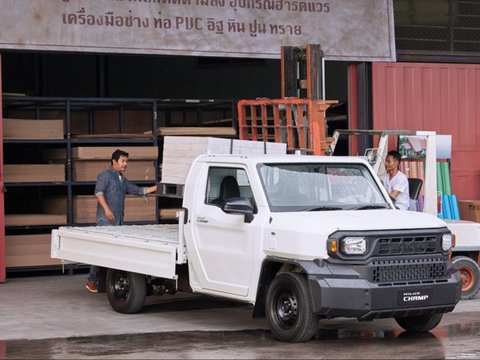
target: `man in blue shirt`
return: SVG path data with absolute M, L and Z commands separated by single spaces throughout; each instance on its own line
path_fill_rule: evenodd
M 98 174 L 95 189 L 95 195 L 97 199 L 96 226 L 123 225 L 124 219 L 124 206 L 126 193 L 141 196 L 157 191 L 157 186 L 144 187 L 140 187 L 132 183 L 126 178 L 124 174 L 127 168 L 129 153 L 118 149 L 112 153 L 111 163 L 111 167 L 104 170 Z M 98 280 L 99 267 L 92 265 L 90 268 L 90 272 L 87 280 L 86 287 L 90 292 L 98 292 L 97 284 Z

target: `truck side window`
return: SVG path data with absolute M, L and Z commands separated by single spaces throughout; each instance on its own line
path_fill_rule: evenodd
M 209 168 L 207 184 L 205 203 L 221 207 L 225 202 L 232 198 L 241 197 L 249 198 L 254 205 L 253 195 L 247 175 L 245 170 L 238 168 L 216 167 Z

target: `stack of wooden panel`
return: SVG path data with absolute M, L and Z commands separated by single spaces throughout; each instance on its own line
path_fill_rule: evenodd
M 125 201 L 125 216 L 124 220 L 127 222 L 156 222 L 156 201 L 154 197 L 150 196 L 145 197 L 141 196 L 127 195 Z M 97 202 L 96 197 L 93 195 L 74 195 L 72 199 L 73 218 L 73 222 L 80 224 L 96 222 L 96 216 Z M 43 202 L 43 206 L 46 211 L 53 214 L 65 214 L 67 211 L 67 198 L 63 196 L 45 198 Z
M 58 140 L 64 138 L 64 120 L 17 119 L 3 118 L 3 134 L 4 140 Z M 65 166 L 61 164 L 48 164 L 4 164 L 4 179 L 7 183 L 30 182 L 65 182 Z
M 4 164 L 4 178 L 6 183 L 32 182 L 65 182 L 65 165 L 61 164 Z
M 236 137 L 236 130 L 231 127 L 160 127 L 157 131 L 158 135 L 163 136 L 205 136 L 228 137 Z
M 142 222 L 147 221 L 152 222 L 156 221 L 155 208 L 156 210 L 156 202 L 154 197 L 147 197 L 127 195 L 125 202 L 124 222 Z M 97 201 L 95 196 L 84 195 L 73 196 L 73 217 L 75 223 L 95 223 L 96 219 L 96 215 Z
M 72 149 L 72 181 L 95 181 L 98 174 L 111 165 L 111 154 L 120 147 L 114 146 L 90 147 L 76 147 Z M 127 179 L 134 181 L 156 181 L 156 161 L 158 157 L 158 146 L 127 146 L 119 148 L 129 154 L 129 160 L 126 175 Z M 51 149 L 43 153 L 44 158 L 55 161 L 65 161 L 66 154 L 63 149 Z
M 29 119 L 19 119 L 3 118 L 3 136 L 5 140 L 27 139 L 42 140 L 64 139 L 64 120 L 51 120 Z
M 265 142 L 207 137 L 183 136 L 165 136 L 164 141 L 161 182 L 167 184 L 184 184 L 191 165 L 194 159 L 198 156 L 204 154 L 286 154 L 286 144 L 280 143 Z
M 61 259 L 50 259 L 50 247 L 51 237 L 50 232 L 46 234 L 35 234 L 9 235 L 5 236 L 6 249 L 6 257 L 5 259 L 7 268 L 26 267 L 30 267 L 61 264 Z
M 27 214 L 5 214 L 5 226 L 28 226 L 51 225 L 63 225 L 67 223 L 66 211 L 63 213 L 55 213 Z M 65 203 L 66 206 L 66 200 Z

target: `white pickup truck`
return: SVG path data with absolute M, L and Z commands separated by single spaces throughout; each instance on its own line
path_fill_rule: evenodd
M 438 325 L 444 313 L 452 311 L 460 298 L 461 285 L 459 275 L 453 271 L 449 258 L 453 239 L 444 221 L 428 214 L 396 210 L 371 167 L 365 160 L 354 157 L 325 157 L 294 155 L 202 155 L 193 162 L 185 184 L 183 206 L 178 225 L 155 225 L 104 227 L 62 227 L 52 232 L 51 257 L 107 267 L 106 291 L 112 307 L 118 312 L 131 313 L 141 310 L 147 295 L 188 291 L 236 300 L 254 305 L 253 316 L 266 316 L 273 334 L 278 340 L 294 342 L 306 341 L 313 338 L 321 318 L 348 317 L 366 320 L 380 318 L 395 318 L 399 325 L 408 331 L 427 331 Z

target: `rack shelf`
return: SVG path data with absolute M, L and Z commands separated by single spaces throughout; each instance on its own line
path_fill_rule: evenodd
M 26 169 L 33 164 L 60 164 L 64 166 L 64 181 L 5 181 L 5 213 L 11 215 L 33 213 L 28 222 L 34 221 L 36 215 L 61 214 L 66 218 L 65 225 L 77 225 L 86 226 L 95 224 L 95 202 L 93 196 L 95 182 L 91 175 L 84 176 L 76 166 L 82 162 L 81 170 L 88 161 L 105 161 L 105 167 L 109 166 L 111 152 L 104 154 L 104 160 L 76 158 L 81 149 L 105 148 L 156 147 L 157 151 L 153 160 L 154 175 L 151 169 L 147 180 L 131 179 L 127 170 L 127 177 L 138 186 L 148 186 L 160 180 L 159 168 L 163 142 L 159 129 L 169 127 L 189 127 L 235 126 L 235 105 L 234 100 L 190 99 L 106 98 L 74 98 L 3 95 L 3 119 L 9 122 L 11 136 L 4 132 L 3 147 L 5 165 L 22 165 Z M 46 239 L 52 229 L 62 224 L 42 223 L 6 225 L 7 268 L 11 271 L 29 270 L 52 266 Z M 146 222 L 140 213 L 126 215 L 125 224 L 144 224 L 168 221 L 161 218 L 158 197 L 150 197 L 149 206 L 136 206 L 137 211 L 147 211 Z M 59 121 L 63 124 L 63 133 L 55 133 L 53 138 L 40 126 L 41 138 L 35 138 L 37 134 L 28 130 L 20 120 L 57 120 L 57 122 L 44 122 L 58 129 Z M 18 251 L 29 244 L 36 253 L 28 255 L 36 261 L 17 263 L 9 258 L 9 250 L 15 253 L 18 260 Z M 179 206 L 178 202 L 165 197 L 161 202 L 162 206 Z M 75 206 L 89 207 L 92 211 L 75 211 Z M 131 164 L 137 161 L 130 152 Z M 87 181 L 81 181 L 76 178 L 79 174 Z M 22 125 L 16 129 L 15 124 Z

